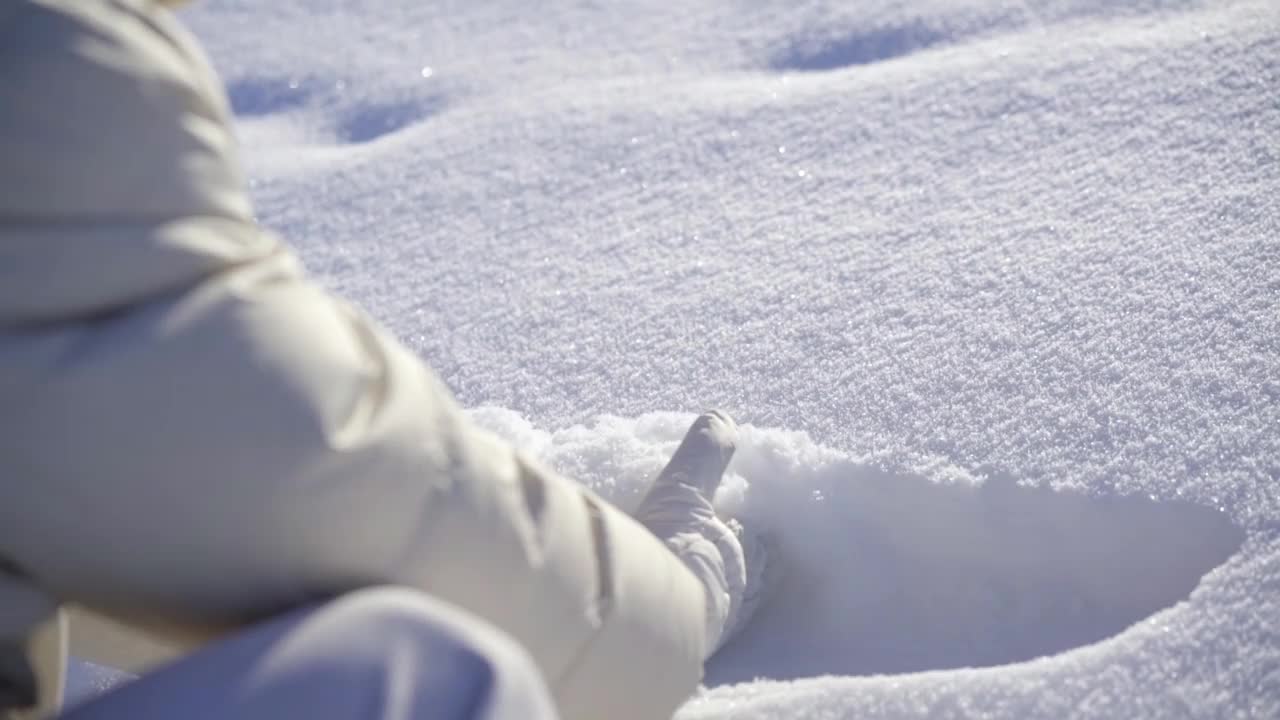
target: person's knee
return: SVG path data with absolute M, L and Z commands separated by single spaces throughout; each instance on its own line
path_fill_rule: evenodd
M 540 707 L 549 712 L 550 704 L 541 675 L 523 647 L 497 628 L 453 606 L 408 588 L 384 587 L 353 592 L 332 602 L 323 612 L 329 635 L 353 639 L 364 649 L 360 654 L 375 665 L 360 674 L 372 671 L 383 680 L 408 682 L 409 698 L 423 701 L 434 717 L 482 718 L 505 717 L 503 708 L 520 710 L 519 717 L 541 717 Z
M 320 605 L 304 608 L 247 629 L 68 712 L 68 720 L 132 717 L 140 720 L 179 717 L 201 720 L 234 717 L 250 720 L 303 717 L 319 720 L 381 720 L 410 717 L 468 720 L 544 719 L 556 716 L 539 672 L 522 648 L 500 631 L 458 609 L 408 589 L 377 588 L 353 592 Z
M 338 623 L 349 626 L 351 632 L 374 636 L 386 640 L 411 638 L 423 641 L 422 645 L 453 650 L 483 658 L 493 667 L 493 672 L 522 671 L 534 667 L 526 651 L 505 633 L 481 619 L 449 604 L 409 588 L 393 587 L 379 587 L 352 592 L 333 601 L 330 609 Z

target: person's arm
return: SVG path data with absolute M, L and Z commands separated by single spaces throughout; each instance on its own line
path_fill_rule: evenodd
M 695 688 L 704 658 L 704 594 L 696 578 L 642 526 L 581 487 L 539 467 L 470 422 L 421 360 L 361 314 L 308 282 L 293 257 L 253 225 L 237 182 L 226 105 L 194 45 L 164 13 L 138 1 L 26 3 L 3 18 L 0 93 L 21 93 L 22 103 L 0 102 L 0 150 L 15 150 L 0 177 L 0 399 L 0 448 L 9 496 L 0 507 L 0 551 L 51 594 L 107 614 L 169 627 L 224 628 L 361 586 L 391 582 L 414 586 L 475 613 L 514 636 L 533 654 L 566 718 L 664 718 Z

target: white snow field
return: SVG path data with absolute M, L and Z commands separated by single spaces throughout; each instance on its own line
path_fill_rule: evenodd
M 634 502 L 697 410 L 723 406 L 746 426 L 720 505 L 776 540 L 784 572 L 753 625 L 709 664 L 706 689 L 681 709 L 678 718 L 1280 718 L 1280 3 L 1272 1 L 945 0 L 340 2 L 336 0 L 198 2 L 183 12 L 230 87 L 261 223 L 289 238 L 315 276 L 377 317 L 437 369 L 479 420 L 624 506 Z

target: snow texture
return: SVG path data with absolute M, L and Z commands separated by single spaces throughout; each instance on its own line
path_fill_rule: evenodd
M 66 682 L 64 692 L 64 704 L 69 707 L 80 701 L 112 689 L 133 679 L 132 675 L 119 670 L 83 660 L 73 659 L 67 669 Z
M 1263 0 L 942 0 L 461 3 L 219 0 L 183 12 L 229 84 L 261 223 L 288 237 L 317 278 L 371 312 L 436 368 L 480 421 L 622 504 L 634 503 L 696 410 L 723 406 L 745 424 L 742 448 L 718 503 L 780 538 L 787 574 L 755 623 L 709 665 L 706 690 L 680 710 L 679 718 L 1280 718 L 1280 4 Z

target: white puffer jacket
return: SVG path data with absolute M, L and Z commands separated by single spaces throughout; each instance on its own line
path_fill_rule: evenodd
M 222 88 L 194 42 L 168 13 L 146 0 L 0 0 L 0 513 L 0 703 L 20 704 L 32 688 L 16 652 L 54 608 L 73 601 L 106 614 L 167 629 L 169 641 L 188 643 L 305 602 L 374 583 L 410 584 L 488 619 L 530 649 L 566 718 L 666 718 L 697 684 L 704 655 L 704 591 L 692 574 L 639 524 L 581 488 L 523 459 L 506 444 L 472 426 L 441 383 L 416 357 L 361 314 L 309 283 L 288 250 L 251 220 Z

